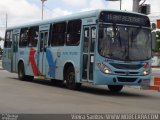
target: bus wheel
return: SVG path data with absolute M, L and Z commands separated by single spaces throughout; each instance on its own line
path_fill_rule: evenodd
M 25 74 L 24 63 L 22 61 L 20 64 L 19 62 L 18 69 L 18 76 L 19 80 L 23 80 L 22 81 L 29 79 L 28 78 Z
M 112 92 L 120 92 L 122 90 L 123 86 L 124 85 L 108 85 L 109 90 Z
M 75 80 L 75 71 L 73 67 L 72 66 L 68 68 L 65 74 L 66 83 L 67 87 L 68 88 L 72 90 L 79 89 L 81 85 L 81 83 L 76 83 Z
M 19 80 L 26 81 L 31 81 L 35 78 L 32 76 L 25 75 L 24 63 L 22 61 L 20 64 L 19 62 L 18 69 L 18 76 Z

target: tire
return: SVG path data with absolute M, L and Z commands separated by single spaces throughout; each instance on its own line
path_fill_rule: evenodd
M 112 92 L 120 92 L 122 90 L 123 86 L 124 85 L 108 85 L 109 90 Z
M 79 89 L 81 87 L 81 83 L 76 83 L 75 78 L 75 71 L 73 67 L 71 66 L 69 67 L 68 67 L 67 71 L 66 69 L 65 77 L 67 88 L 72 90 Z
M 25 75 L 24 63 L 22 61 L 20 64 L 19 62 L 18 69 L 18 79 L 24 81 L 32 81 L 34 77 L 33 76 L 29 76 Z
M 24 81 L 26 78 L 25 74 L 24 65 L 21 61 L 18 66 L 18 76 L 19 80 L 20 80 Z

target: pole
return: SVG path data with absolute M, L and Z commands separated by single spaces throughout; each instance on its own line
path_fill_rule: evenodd
M 6 28 L 7 30 L 8 22 L 8 16 L 6 12 Z
M 42 19 L 43 21 L 44 11 L 44 2 L 48 0 L 41 0 L 42 2 Z
M 120 11 L 121 9 L 122 5 L 121 7 L 122 3 L 122 0 L 120 0 Z
M 141 0 L 133 0 L 133 12 L 139 12 L 139 4 Z
M 44 1 L 42 1 L 42 21 L 43 19 L 43 13 Z

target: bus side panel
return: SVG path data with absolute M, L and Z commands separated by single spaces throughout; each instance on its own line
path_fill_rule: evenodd
M 4 69 L 10 72 L 12 72 L 12 56 L 13 52 L 12 54 L 12 48 L 4 48 L 3 53 L 2 61 L 2 65 Z
M 75 72 L 75 81 L 79 83 L 80 81 L 80 59 L 81 61 L 80 57 L 81 55 L 80 49 L 80 45 L 78 46 L 70 46 L 68 49 L 68 46 L 65 47 L 62 53 L 63 55 L 62 59 L 63 61 L 62 60 L 63 66 L 64 67 L 66 63 L 71 63 L 73 65 Z
M 29 58 L 30 48 L 20 48 L 19 51 L 19 60 L 23 60 L 25 69 L 25 74 L 30 76 L 34 76 L 32 68 L 32 64 L 29 62 Z
M 78 46 L 72 46 L 68 48 L 68 46 L 63 46 L 65 47 L 55 47 L 50 49 L 52 52 L 53 59 L 55 63 L 55 79 L 62 80 L 63 80 L 63 72 L 65 64 L 70 63 L 72 64 L 75 70 L 76 80 L 78 83 L 80 80 L 80 61 L 79 63 L 80 57 L 80 47 Z

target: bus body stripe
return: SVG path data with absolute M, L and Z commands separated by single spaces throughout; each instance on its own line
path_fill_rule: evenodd
M 52 52 L 48 49 L 46 49 L 46 56 L 49 66 L 49 70 L 48 75 L 53 78 L 55 77 L 55 63 L 52 56 Z
M 42 75 L 38 69 L 37 64 L 36 66 L 36 62 L 34 56 L 36 52 L 37 51 L 32 48 L 30 48 L 29 59 L 28 64 L 32 64 L 31 65 L 33 72 L 33 73 L 35 76 L 39 76 Z

